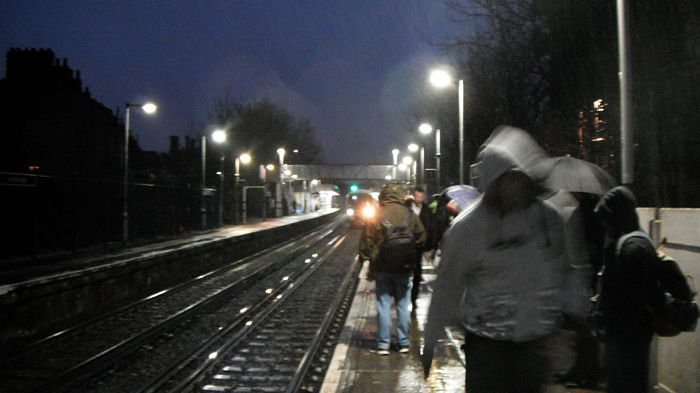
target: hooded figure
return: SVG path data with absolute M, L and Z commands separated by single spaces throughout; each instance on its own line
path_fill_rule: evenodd
M 436 341 L 444 335 L 444 327 L 456 320 L 466 331 L 464 350 L 469 369 L 466 375 L 466 390 L 471 393 L 485 392 L 540 391 L 547 378 L 548 362 L 543 350 L 544 340 L 558 330 L 565 301 L 562 295 L 566 274 L 569 268 L 561 216 L 553 206 L 536 198 L 540 191 L 528 173 L 528 167 L 538 149 L 520 149 L 524 144 L 498 143 L 499 140 L 512 141 L 505 135 L 493 135 L 482 148 L 473 167 L 473 182 L 483 193 L 480 199 L 457 217 L 443 239 L 442 258 L 435 282 L 424 337 L 423 365 L 427 377 Z M 516 129 L 513 138 L 523 140 L 524 131 Z
M 663 296 L 653 280 L 653 268 L 656 262 L 656 252 L 652 243 L 647 237 L 635 236 L 621 239 L 632 232 L 640 231 L 634 195 L 627 187 L 621 186 L 612 189 L 602 196 L 595 210 L 605 226 L 609 242 L 604 253 L 604 261 L 605 265 L 600 296 L 600 310 L 602 314 L 605 333 L 606 363 L 608 370 L 607 392 L 647 392 L 650 345 L 653 334 L 651 315 L 647 308 L 659 306 L 663 301 Z
M 369 260 L 370 268 L 370 279 L 374 279 L 376 283 L 375 291 L 377 299 L 377 322 L 378 326 L 377 343 L 373 352 L 382 355 L 388 355 L 391 342 L 391 308 L 392 298 L 396 302 L 397 316 L 397 336 L 399 352 L 406 354 L 409 350 L 409 340 L 410 314 L 409 310 L 411 287 L 411 278 L 416 260 L 413 251 L 421 249 L 427 240 L 425 230 L 419 218 L 404 205 L 404 191 L 400 183 L 388 183 L 379 195 L 380 207 L 377 220 L 365 226 L 365 231 L 361 240 L 359 254 L 363 261 Z M 387 247 L 386 233 L 391 228 L 407 227 L 412 235 L 411 239 L 414 243 L 397 252 L 390 252 Z

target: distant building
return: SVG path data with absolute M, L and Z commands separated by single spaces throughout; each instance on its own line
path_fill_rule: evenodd
M 13 49 L 7 52 L 6 76 L 0 82 L 0 172 L 28 173 L 32 172 L 52 176 L 101 179 L 119 181 L 121 170 L 121 151 L 123 144 L 123 125 L 111 110 L 92 98 L 88 89 L 83 87 L 79 71 L 74 71 L 68 67 L 66 59 L 58 60 L 51 49 Z

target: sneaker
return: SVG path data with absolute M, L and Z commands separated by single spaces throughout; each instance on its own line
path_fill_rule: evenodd
M 408 353 L 410 351 L 410 347 L 408 346 L 401 346 L 398 351 L 400 353 Z
M 386 356 L 390 354 L 390 353 L 389 349 L 388 349 L 375 348 L 370 350 L 371 353 L 374 353 L 382 356 Z

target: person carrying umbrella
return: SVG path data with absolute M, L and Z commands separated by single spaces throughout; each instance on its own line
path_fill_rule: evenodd
M 457 310 L 457 319 L 466 331 L 464 348 L 466 362 L 469 366 L 465 382 L 468 393 L 490 392 L 541 392 L 549 374 L 546 344 L 558 330 L 565 305 L 563 293 L 569 268 L 563 235 L 563 222 L 556 208 L 536 198 L 540 191 L 529 172 L 532 161 L 543 157 L 540 148 L 524 131 L 511 128 L 499 128 L 483 145 L 472 169 L 472 178 L 483 195 L 455 220 L 445 235 L 442 251 L 442 259 L 435 282 L 424 337 L 422 360 L 426 378 L 429 373 L 437 340 L 444 335 L 444 327 L 453 321 L 453 310 Z
M 601 221 L 593 211 L 601 195 L 616 185 L 614 178 L 602 168 L 590 162 L 568 156 L 543 159 L 534 166 L 533 173 L 547 189 L 559 192 L 547 200 L 559 208 L 564 218 L 567 249 L 580 281 L 579 289 L 585 292 L 576 299 L 588 299 L 597 292 L 599 272 L 603 265 L 603 253 L 605 230 Z M 591 324 L 593 315 L 565 315 L 565 327 L 574 330 L 576 334 L 574 343 L 575 359 L 573 366 L 563 374 L 555 375 L 555 379 L 567 387 L 590 388 L 598 386 L 604 372 L 599 360 L 600 345 L 595 326 Z

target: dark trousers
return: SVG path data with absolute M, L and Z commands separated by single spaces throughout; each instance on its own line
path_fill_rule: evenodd
M 468 393 L 541 393 L 548 379 L 549 365 L 549 359 L 546 353 L 546 338 L 522 343 L 518 342 L 494 340 L 467 333 L 464 346 L 466 365 L 465 387 Z
M 606 393 L 648 393 L 649 364 L 651 336 L 630 338 L 607 337 L 605 345 L 606 363 L 608 374 Z
M 418 259 L 414 267 L 413 278 L 413 285 L 411 291 L 411 301 L 414 307 L 415 312 L 417 298 L 420 291 L 420 285 L 422 278 L 422 253 L 419 253 Z

